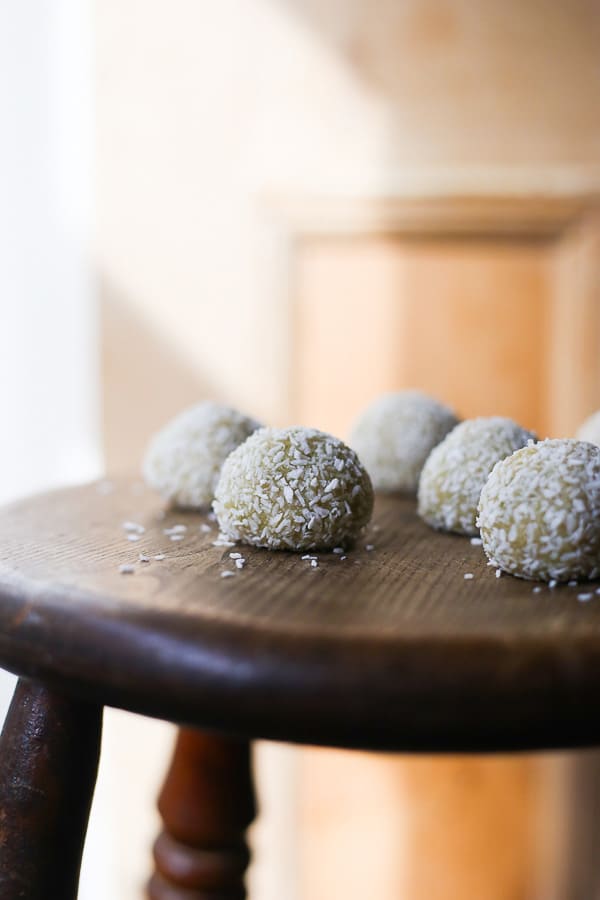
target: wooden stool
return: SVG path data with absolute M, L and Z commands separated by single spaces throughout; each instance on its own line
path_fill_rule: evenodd
M 316 569 L 297 555 L 243 548 L 247 566 L 237 571 L 227 548 L 213 546 L 217 526 L 207 533 L 205 516 L 162 512 L 156 497 L 135 482 L 123 481 L 55 492 L 14 505 L 0 515 L 0 664 L 21 675 L 0 744 L 0 895 L 3 900 L 71 900 L 76 897 L 81 854 L 98 762 L 103 704 L 176 722 L 181 728 L 172 766 L 158 803 L 165 827 L 155 846 L 155 872 L 148 889 L 152 900 L 239 900 L 245 896 L 244 875 L 249 856 L 243 833 L 255 814 L 249 762 L 249 741 L 254 738 L 376 750 L 442 752 L 583 747 L 600 744 L 599 720 L 595 713 L 600 697 L 600 605 L 578 603 L 572 588 L 533 593 L 531 584 L 507 576 L 496 580 L 480 549 L 466 540 L 434 533 L 418 520 L 412 500 L 386 497 L 377 501 L 372 553 L 360 546 L 345 558 L 321 553 Z M 183 539 L 174 541 L 163 531 L 176 522 L 187 526 Z M 126 519 L 144 526 L 137 541 L 127 541 Z M 118 566 L 133 562 L 136 572 L 122 575 Z M 225 568 L 236 576 L 220 577 Z

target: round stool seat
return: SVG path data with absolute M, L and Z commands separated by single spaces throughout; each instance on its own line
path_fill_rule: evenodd
M 159 498 L 136 481 L 120 480 L 53 492 L 12 505 L 0 513 L 0 664 L 22 675 L 32 676 L 75 696 L 188 725 L 247 737 L 383 750 L 466 751 L 567 747 L 598 744 L 600 729 L 595 711 L 600 699 L 600 599 L 593 584 L 534 591 L 534 584 L 507 576 L 496 578 L 482 551 L 467 539 L 434 533 L 418 519 L 412 498 L 378 497 L 373 523 L 356 547 L 346 553 L 315 553 L 317 565 L 294 554 L 219 543 L 217 524 L 202 514 L 164 510 Z M 231 553 L 241 553 L 246 563 L 239 569 Z

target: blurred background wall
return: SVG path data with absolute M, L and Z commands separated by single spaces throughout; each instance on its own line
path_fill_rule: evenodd
M 597 192 L 600 166 L 600 115 L 597 102 L 599 21 L 598 6 L 589 0 L 516 2 L 437 0 L 323 2 L 319 0 L 225 0 L 217 6 L 185 0 L 170 3 L 107 0 L 97 6 L 98 261 L 102 284 L 107 384 L 105 410 L 108 462 L 123 466 L 137 459 L 147 434 L 173 410 L 201 394 L 215 393 L 278 422 L 294 416 L 289 397 L 295 336 L 291 327 L 291 300 L 298 288 L 293 269 L 297 206 L 302 208 L 305 238 L 318 230 L 324 199 L 334 208 L 350 197 L 364 203 L 416 196 L 588 195 Z M 337 292 L 331 284 L 332 302 L 344 304 L 344 283 Z M 375 209 L 369 230 L 379 228 Z
M 0 502 L 6 503 L 25 494 L 99 477 L 103 466 L 100 436 L 100 357 L 97 282 L 91 261 L 90 241 L 94 223 L 94 145 L 91 4 L 80 0 L 57 0 L 50 5 L 40 0 L 25 0 L 22 4 L 0 3 L 0 419 L 3 428 L 0 443 Z M 107 795 L 101 790 L 96 801 L 87 853 L 80 900 L 100 900 L 117 896 Z M 0 670 L 0 723 L 4 718 L 15 680 Z
M 0 146 L 1 234 L 2 340 L 2 410 L 10 439 L 2 443 L 3 497 L 94 475 L 103 461 L 109 470 L 135 470 L 148 437 L 170 414 L 202 397 L 214 395 L 277 424 L 297 420 L 343 433 L 359 408 L 380 390 L 418 384 L 454 404 L 463 415 L 502 411 L 545 433 L 568 434 L 600 401 L 600 349 L 597 197 L 600 191 L 600 9 L 594 0 L 505 0 L 221 0 L 106 0 L 27 2 L 0 5 L 2 139 Z M 250 879 L 256 900 L 352 900 L 359 897 L 461 900 L 482 895 L 488 900 L 592 900 L 595 759 L 567 756 L 490 759 L 402 759 L 261 745 L 256 755 L 263 814 L 252 835 L 258 858 Z M 150 867 L 149 846 L 158 827 L 153 803 L 173 740 L 171 727 L 121 713 L 107 713 L 101 770 L 82 882 L 85 897 L 137 898 Z M 586 832 L 572 828 L 575 801 Z M 89 231 L 94 235 L 92 257 L 84 244 Z

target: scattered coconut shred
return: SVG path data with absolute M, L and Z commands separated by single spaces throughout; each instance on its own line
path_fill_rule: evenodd
M 230 454 L 224 465 L 215 493 L 214 508 L 221 532 L 231 540 L 268 548 L 301 551 L 339 547 L 354 539 L 370 518 L 373 506 L 373 492 L 369 476 L 354 451 L 337 438 L 317 430 L 300 427 L 282 429 L 264 428 L 256 432 Z
M 491 562 L 503 570 L 522 578 L 546 580 L 551 588 L 562 582 L 597 578 L 600 574 L 600 447 L 590 443 L 569 439 L 553 440 L 533 443 L 497 463 L 481 493 L 478 522 L 485 552 Z M 578 599 L 590 599 L 592 595 L 580 594 Z

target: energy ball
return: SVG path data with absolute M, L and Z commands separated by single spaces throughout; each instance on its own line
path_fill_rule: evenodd
M 354 452 L 340 440 L 320 431 L 299 427 L 281 429 L 263 428 L 250 437 L 229 456 L 224 465 L 217 487 L 213 506 L 221 531 L 231 539 L 266 548 L 299 551 L 315 549 L 328 549 L 350 543 L 370 519 L 373 506 L 373 491 L 369 476 Z
M 576 435 L 577 439 L 581 441 L 585 441 L 600 445 L 600 411 L 597 411 L 588 417 L 579 428 Z
M 502 417 L 484 417 L 467 420 L 456 426 L 453 430 L 430 454 L 421 473 L 418 492 L 418 511 L 422 518 L 434 528 L 469 535 L 477 535 L 477 508 L 481 491 L 492 469 L 497 462 L 527 444 L 528 440 L 535 439 L 535 435 L 521 427 L 511 419 Z
M 369 472 L 375 489 L 382 491 L 402 491 L 416 493 L 420 472 L 430 452 L 458 422 L 453 411 L 432 398 L 417 391 L 404 391 L 382 395 L 364 411 L 351 432 L 350 443 Z
M 562 581 L 597 578 L 600 574 L 600 447 L 591 443 L 568 439 L 542 441 L 519 450 L 496 465 L 482 491 L 479 506 L 479 523 L 484 550 L 492 563 L 507 572 L 523 578 Z
M 210 506 L 223 463 L 231 452 L 261 425 L 256 421 L 231 408 L 210 401 L 206 401 L 183 411 L 159 431 L 151 441 L 143 459 L 142 472 L 146 483 L 157 491 L 173 505 L 182 508 L 204 509 Z

